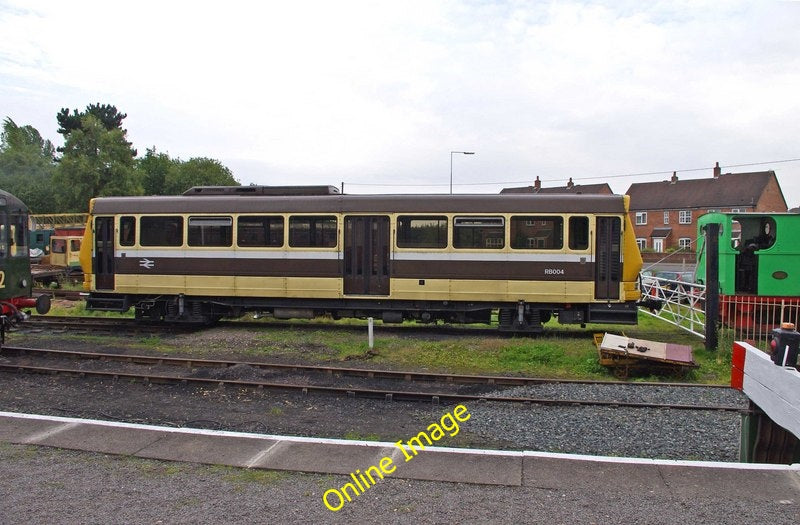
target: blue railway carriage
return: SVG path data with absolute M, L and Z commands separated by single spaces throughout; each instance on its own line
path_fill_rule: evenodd
M 43 314 L 50 310 L 49 296 L 32 297 L 32 284 L 28 243 L 29 238 L 28 225 L 28 209 L 22 201 L 7 192 L 0 190 L 0 306 L 2 310 L 2 329 L 25 318 L 24 308 L 36 308 L 37 312 Z
M 562 323 L 637 323 L 638 278 L 642 262 L 627 212 L 627 196 L 565 195 L 343 195 L 328 187 L 282 191 L 275 187 L 200 187 L 174 197 L 113 197 L 92 199 L 81 254 L 89 309 L 123 311 L 133 307 L 137 317 L 170 321 L 208 322 L 253 311 L 278 318 L 343 317 L 374 317 L 388 323 L 415 320 L 425 322 L 488 323 L 496 314 L 501 330 L 537 330 L 554 315 Z

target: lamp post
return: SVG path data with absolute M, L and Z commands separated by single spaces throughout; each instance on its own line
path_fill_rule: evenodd
M 451 151 L 450 154 L 450 193 L 452 196 L 453 190 L 453 154 L 475 155 L 475 152 L 459 151 Z

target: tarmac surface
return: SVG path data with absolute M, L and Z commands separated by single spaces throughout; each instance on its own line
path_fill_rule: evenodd
M 0 452 L 6 474 L 0 477 L 0 500 L 7 502 L 0 512 L 0 524 L 41 521 L 93 523 L 110 522 L 265 522 L 348 521 L 355 519 L 456 523 L 486 522 L 641 523 L 795 523 L 800 515 L 800 465 L 767 465 L 616 458 L 546 453 L 426 447 L 416 455 L 391 443 L 292 437 L 167 427 L 0 412 L 0 442 L 9 443 Z M 242 502 L 242 494 L 213 488 L 214 474 L 189 475 L 175 488 L 176 479 L 138 479 L 135 471 L 122 477 L 106 472 L 109 462 L 82 460 L 76 463 L 69 452 L 57 453 L 39 446 L 106 454 L 113 458 L 220 465 L 256 472 L 289 471 L 315 474 L 290 474 L 268 487 L 245 487 L 241 493 L 255 492 Z M 142 484 L 142 500 L 126 501 L 125 510 L 104 492 L 85 506 L 75 506 L 74 498 L 62 501 L 68 490 L 91 495 L 94 485 L 113 485 L 115 479 L 126 479 L 128 486 Z M 199 481 L 204 484 L 196 506 L 180 507 L 155 505 L 147 499 L 171 498 Z M 61 475 L 71 480 L 55 492 L 43 478 Z M 347 483 L 362 488 L 348 501 L 340 497 Z M 247 509 L 268 497 L 270 520 L 263 515 L 266 503 Z M 374 484 L 362 477 L 370 466 Z M 325 507 L 325 493 L 330 506 L 341 508 L 334 512 Z M 217 502 L 205 509 L 205 501 Z M 430 493 L 440 494 L 432 502 Z

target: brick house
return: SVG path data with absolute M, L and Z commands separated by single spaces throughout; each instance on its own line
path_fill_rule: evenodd
M 786 212 L 788 208 L 774 171 L 722 174 L 718 162 L 711 178 L 680 181 L 674 172 L 669 181 L 632 184 L 626 193 L 630 198 L 630 214 L 640 249 L 661 252 L 684 247 L 693 252 L 696 235 L 696 221 L 699 216 L 712 211 L 727 212 Z
M 572 178 L 570 178 L 566 186 L 558 187 L 542 188 L 538 175 L 533 186 L 518 187 L 510 188 L 505 188 L 501 190 L 500 194 L 523 193 L 552 194 L 594 194 L 610 195 L 614 192 L 607 183 L 600 184 L 580 185 L 573 184 Z

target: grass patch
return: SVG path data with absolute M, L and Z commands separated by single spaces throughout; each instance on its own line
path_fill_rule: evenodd
M 131 309 L 124 313 L 101 311 L 87 310 L 85 301 L 74 301 L 70 302 L 64 301 L 54 301 L 49 312 L 44 315 L 57 316 L 92 317 L 113 318 L 134 318 L 134 310 Z
M 344 434 L 343 439 L 357 441 L 382 441 L 379 435 L 375 433 L 360 434 L 359 432 L 353 431 L 348 431 Z

